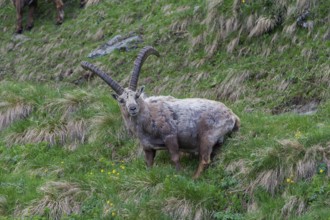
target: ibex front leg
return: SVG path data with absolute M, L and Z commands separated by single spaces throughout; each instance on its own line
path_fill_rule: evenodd
M 63 23 L 64 17 L 64 5 L 62 1 L 63 0 L 54 0 L 55 5 L 57 13 L 56 11 L 56 24 L 59 25 Z
M 174 135 L 170 135 L 172 136 L 167 136 L 164 141 L 165 141 L 165 145 L 170 153 L 171 159 L 175 165 L 177 171 L 179 171 L 181 168 L 179 160 L 180 158 L 179 151 L 179 147 L 177 139 L 178 138 Z
M 37 1 L 32 1 L 32 2 L 29 6 L 29 10 L 28 21 L 26 29 L 29 30 L 31 30 L 33 28 L 34 24 L 34 13 L 37 6 Z
M 152 167 L 153 163 L 154 163 L 154 159 L 156 154 L 156 150 L 148 149 L 149 150 L 144 150 L 145 156 L 145 158 L 147 165 L 148 168 Z
M 13 1 L 16 8 L 16 18 L 17 16 L 16 32 L 17 34 L 21 34 L 23 30 L 22 24 L 23 12 L 23 6 L 24 6 L 22 1 L 17 0 L 16 2 L 15 0 Z

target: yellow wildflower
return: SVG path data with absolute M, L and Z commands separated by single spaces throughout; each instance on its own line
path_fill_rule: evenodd
M 116 212 L 112 212 L 112 215 L 113 217 L 116 216 Z
M 104 171 L 104 169 L 101 169 L 101 173 L 105 172 Z
M 324 171 L 325 170 L 321 169 L 318 171 L 322 174 Z
M 123 170 L 126 168 L 124 167 L 126 166 L 122 165 L 119 167 Z
M 292 179 L 288 178 L 286 179 L 287 183 L 290 183 L 292 181 L 290 180 Z
M 302 133 L 298 130 L 299 131 L 295 132 L 295 137 L 296 139 L 300 139 L 302 137 Z
M 116 174 L 117 171 L 115 169 L 111 171 L 113 172 L 111 173 Z
M 110 200 L 106 200 L 108 201 L 105 203 L 110 204 Z

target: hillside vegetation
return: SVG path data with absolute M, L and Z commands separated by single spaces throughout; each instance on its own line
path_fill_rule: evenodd
M 179 1 L 151 0 L 88 0 L 86 8 L 80 9 L 78 0 L 65 0 L 65 21 L 60 27 L 55 25 L 55 9 L 52 2 L 39 1 L 34 28 L 19 35 L 14 35 L 16 18 L 15 9 L 10 0 L 0 0 L 0 219 L 228 219 L 330 219 L 330 61 L 330 0 L 185 0 Z M 146 85 L 146 93 L 150 95 L 170 95 L 182 98 L 197 97 L 219 100 L 232 109 L 241 119 L 241 129 L 226 140 L 208 168 L 197 181 L 191 178 L 198 164 L 198 156 L 182 155 L 182 171 L 176 173 L 167 152 L 158 152 L 153 169 L 146 169 L 143 154 L 138 142 L 125 130 L 117 103 L 111 96 L 111 89 L 102 81 L 80 67 L 80 61 L 89 61 L 108 73 L 123 85 L 127 85 L 134 61 L 140 49 L 148 44 L 155 47 L 162 57 L 149 57 L 142 69 L 139 84 Z M 87 58 L 88 54 L 116 36 L 140 35 L 144 41 L 128 51 L 121 50 L 93 59 Z

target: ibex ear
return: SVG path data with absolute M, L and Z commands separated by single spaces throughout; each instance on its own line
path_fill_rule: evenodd
M 111 94 L 114 99 L 117 100 L 118 100 L 119 95 L 115 93 L 113 93 Z
M 145 86 L 141 86 L 136 94 L 137 99 L 139 96 L 140 98 L 140 95 L 144 92 Z

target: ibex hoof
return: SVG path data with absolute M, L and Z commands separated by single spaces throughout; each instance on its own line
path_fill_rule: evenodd
M 23 30 L 22 28 L 18 28 L 20 29 L 16 29 L 15 33 L 18 34 L 22 34 Z
M 30 26 L 29 24 L 26 28 L 29 32 L 34 26 L 32 23 Z

